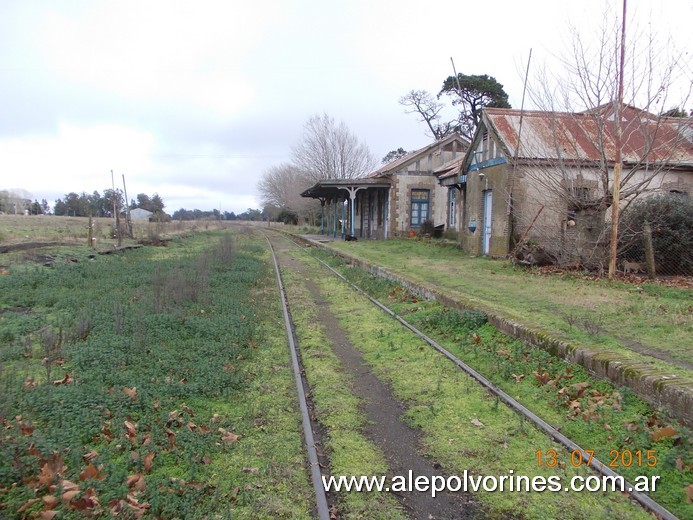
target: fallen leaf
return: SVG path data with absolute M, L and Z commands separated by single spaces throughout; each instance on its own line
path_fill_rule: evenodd
M 42 499 L 44 503 L 44 507 L 47 509 L 52 509 L 56 507 L 59 503 L 59 499 L 56 497 L 52 495 L 47 495 L 42 498 Z
M 659 429 L 652 433 L 652 440 L 655 442 L 664 437 L 673 437 L 679 433 L 670 425 Z
M 59 513 L 59 511 L 55 510 L 44 510 L 40 512 L 39 513 L 39 518 L 42 520 L 51 520 L 56 517 Z
M 31 443 L 27 452 L 28 455 L 32 456 L 36 456 L 40 457 L 42 456 L 41 452 L 37 449 L 33 443 Z
M 241 470 L 245 473 L 254 474 L 259 472 L 259 468 L 255 467 L 252 468 L 246 467 Z
M 63 378 L 63 379 L 53 381 L 53 384 L 56 385 L 68 384 L 74 381 L 71 376 L 72 372 L 68 372 Z
M 224 430 L 222 430 L 222 440 L 227 444 L 231 444 L 239 440 L 240 436 Z
M 521 380 L 526 376 L 523 374 L 513 374 L 515 373 L 511 374 L 513 378 L 514 378 L 516 382 L 521 382 Z
M 36 498 L 34 499 L 30 499 L 21 506 L 17 511 L 17 513 L 21 513 L 25 511 L 35 504 L 41 501 L 41 499 L 40 498 Z
M 571 389 L 572 387 L 576 393 L 578 397 L 581 397 L 586 389 L 590 386 L 589 382 L 580 382 L 582 383 L 578 383 L 571 385 Z
M 685 465 L 684 461 L 680 458 L 679 457 L 676 461 L 676 466 L 679 471 L 683 471 L 685 469 Z
M 88 488 L 81 498 L 74 500 L 69 504 L 70 509 L 86 512 L 88 513 L 92 509 L 100 506 L 100 504 L 93 488 Z
M 475 418 L 473 418 L 470 423 L 480 428 L 484 428 L 485 426 L 482 422 Z
M 125 387 L 124 386 L 123 392 L 132 399 L 135 400 L 137 399 L 137 391 L 136 387 L 131 388 Z
M 548 372 L 543 371 L 545 372 L 534 371 L 533 373 L 536 380 L 542 385 L 543 385 L 547 384 L 550 379 Z
M 144 464 L 143 462 L 145 473 L 149 473 L 151 470 L 153 466 L 153 460 L 156 454 L 152 451 L 147 453 L 144 458 Z
M 62 500 L 65 502 L 69 502 L 74 499 L 78 494 L 79 496 L 80 490 L 78 489 L 72 489 L 72 490 L 64 492 L 61 496 Z
M 133 489 L 137 491 L 142 491 L 145 489 L 146 485 L 145 479 L 143 474 L 136 474 L 132 475 L 129 475 L 126 480 L 126 484 L 129 489 Z
M 88 466 L 83 469 L 79 476 L 80 482 L 88 479 L 92 479 L 103 480 L 105 476 L 101 474 L 99 469 L 97 469 L 91 462 Z
M 85 462 L 90 462 L 94 459 L 99 455 L 97 451 L 95 450 L 91 450 L 91 451 L 87 453 L 82 457 Z
M 137 434 L 136 429 L 136 424 L 132 422 L 130 421 L 132 420 L 128 420 L 124 421 L 124 423 L 127 432 L 126 434 L 127 438 L 131 440 L 136 439 Z
M 693 503 L 693 484 L 690 484 L 684 488 L 684 490 L 686 494 L 686 500 L 688 504 Z
M 57 455 L 54 453 L 52 460 L 44 462 L 39 473 L 38 482 L 42 486 L 48 486 L 54 482 L 55 478 L 67 469 L 63 462 L 62 455 Z
M 26 423 L 22 422 L 21 424 L 20 422 L 20 433 L 27 436 L 32 434 L 35 429 L 33 426 L 28 423 Z

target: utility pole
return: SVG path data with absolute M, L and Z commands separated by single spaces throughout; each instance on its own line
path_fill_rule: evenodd
M 120 223 L 119 212 L 117 208 L 117 204 L 116 200 L 117 196 L 115 188 L 114 175 L 113 170 L 111 170 L 112 181 L 113 199 L 113 204 L 114 220 L 115 230 L 117 241 L 117 246 L 120 247 L 122 243 L 122 239 L 120 227 Z
M 132 239 L 133 237 L 133 233 L 132 224 L 130 216 L 130 211 L 128 199 L 124 174 L 122 174 L 122 177 L 124 189 L 124 194 L 126 206 L 126 224 L 128 232 L 128 237 Z
M 623 0 L 622 25 L 621 30 L 620 57 L 618 81 L 618 94 L 614 112 L 615 126 L 614 137 L 616 148 L 616 155 L 614 168 L 611 233 L 609 266 L 608 273 L 609 280 L 613 279 L 616 272 L 618 243 L 618 231 L 620 188 L 622 164 L 621 114 L 621 110 L 623 99 L 623 81 L 625 54 L 626 9 L 627 0 Z

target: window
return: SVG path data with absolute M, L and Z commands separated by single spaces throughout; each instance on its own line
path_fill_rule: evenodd
M 456 225 L 456 214 L 455 207 L 456 189 L 454 188 L 449 189 L 449 227 L 451 228 Z
M 570 198 L 568 202 L 568 211 L 579 211 L 585 208 L 592 200 L 590 190 L 588 187 L 572 187 L 570 190 Z
M 411 192 L 411 220 L 410 225 L 413 227 L 421 226 L 422 223 L 429 218 L 430 190 L 413 189 Z

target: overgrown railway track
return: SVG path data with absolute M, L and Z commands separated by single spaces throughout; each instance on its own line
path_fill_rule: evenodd
M 295 332 L 288 305 L 288 300 L 284 286 L 278 261 L 270 239 L 266 236 L 273 261 L 282 303 L 283 314 L 295 382 L 302 419 L 303 434 L 311 471 L 311 476 L 315 497 L 315 509 L 320 520 L 329 520 L 330 516 L 327 498 L 322 482 L 322 476 L 314 436 L 314 422 L 309 412 L 307 392 L 308 387 L 300 361 L 297 349 Z
M 560 444 L 571 454 L 580 453 L 581 460 L 588 461 L 586 465 L 599 475 L 622 479 L 621 475 L 545 421 L 434 340 L 355 284 L 345 278 L 342 274 L 320 259 L 314 257 L 327 271 L 367 299 L 375 306 L 424 341 L 437 352 L 450 361 L 509 408 L 532 424 L 550 438 Z M 330 518 L 326 495 L 322 483 L 320 466 L 318 462 L 313 433 L 315 425 L 309 414 L 306 395 L 308 387 L 300 364 L 296 336 L 291 319 L 289 304 L 283 284 L 279 264 L 269 235 L 265 233 L 272 255 L 284 310 L 284 318 L 303 420 L 304 438 L 307 447 L 316 499 L 316 508 L 318 516 L 321 520 Z M 644 493 L 635 490 L 634 486 L 624 479 L 626 494 L 648 511 L 665 520 L 677 520 L 676 516 Z M 296 247 L 306 247 L 292 240 Z

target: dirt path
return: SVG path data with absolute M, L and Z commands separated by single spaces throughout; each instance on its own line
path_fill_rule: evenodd
M 286 252 L 296 246 L 281 239 L 273 240 L 281 267 L 300 274 L 318 309 L 318 316 L 334 352 L 350 376 L 353 394 L 362 401 L 361 409 L 368 421 L 364 434 L 382 450 L 391 472 L 390 476 L 399 475 L 407 476 L 411 470 L 413 476 L 443 476 L 438 464 L 422 456 L 419 452 L 420 439 L 419 433 L 404 424 L 401 417 L 405 410 L 401 402 L 394 398 L 387 384 L 377 378 L 364 360 L 359 350 L 347 340 L 348 333 L 341 326 L 337 317 L 330 310 L 314 279 L 325 274 L 294 259 Z M 469 496 L 461 493 L 438 493 L 434 499 L 428 491 L 396 494 L 400 502 L 413 518 L 424 520 L 473 518 L 479 516 L 479 509 Z

